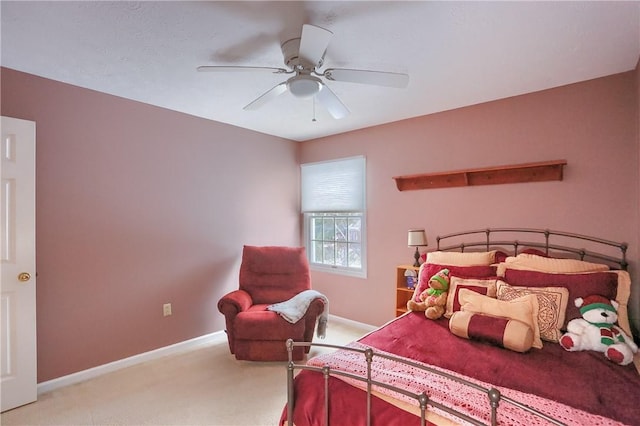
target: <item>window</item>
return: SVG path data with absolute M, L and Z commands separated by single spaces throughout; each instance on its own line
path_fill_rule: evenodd
M 304 226 L 305 244 L 311 268 L 315 270 L 321 270 L 366 278 L 365 211 L 365 158 L 361 156 L 325 162 L 302 164 L 301 169 L 301 187 L 302 211 L 304 215 Z

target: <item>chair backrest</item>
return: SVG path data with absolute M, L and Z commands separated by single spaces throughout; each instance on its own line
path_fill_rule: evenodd
M 244 245 L 239 277 L 239 288 L 248 292 L 252 297 L 254 304 L 281 302 L 287 300 L 300 292 L 311 288 L 311 284 L 309 266 L 304 247 L 265 246 L 261 247 Z

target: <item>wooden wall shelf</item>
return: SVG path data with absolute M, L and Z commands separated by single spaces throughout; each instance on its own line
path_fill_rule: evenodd
M 567 164 L 567 160 L 550 161 L 503 166 L 460 170 L 456 171 L 422 174 L 409 175 L 393 177 L 399 191 L 467 186 L 548 181 L 561 181 L 563 177 L 563 167 Z

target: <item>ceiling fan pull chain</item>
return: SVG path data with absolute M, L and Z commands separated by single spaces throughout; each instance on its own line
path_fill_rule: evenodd
M 313 115 L 312 122 L 316 122 L 317 121 L 316 119 L 315 102 L 315 95 L 312 99 L 313 111 Z

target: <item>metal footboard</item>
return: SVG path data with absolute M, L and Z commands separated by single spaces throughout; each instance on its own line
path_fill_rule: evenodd
M 289 338 L 286 343 L 289 360 L 287 367 L 287 425 L 293 426 L 293 414 L 295 406 L 294 378 L 296 370 L 308 370 L 317 372 L 322 374 L 324 378 L 324 425 L 329 426 L 329 389 L 328 385 L 330 376 L 345 377 L 366 383 L 366 416 L 367 426 L 371 426 L 371 399 L 373 386 L 384 388 L 415 399 L 420 409 L 420 425 L 425 426 L 427 406 L 432 406 L 452 415 L 473 425 L 486 426 L 485 424 L 462 413 L 452 408 L 431 400 L 425 392 L 417 394 L 395 386 L 373 380 L 371 376 L 371 364 L 374 357 L 380 357 L 427 371 L 447 378 L 470 387 L 487 395 L 487 408 L 491 414 L 491 426 L 497 425 L 497 411 L 500 403 L 508 403 L 543 419 L 551 424 L 558 425 L 565 424 L 543 413 L 504 395 L 494 388 L 485 388 L 474 383 L 432 368 L 401 358 L 380 353 L 370 348 L 363 349 L 327 344 L 303 342 L 295 342 Z M 367 376 L 361 376 L 328 367 L 317 367 L 293 363 L 292 356 L 294 347 L 310 347 L 312 346 L 322 347 L 361 353 L 366 361 L 367 369 Z

